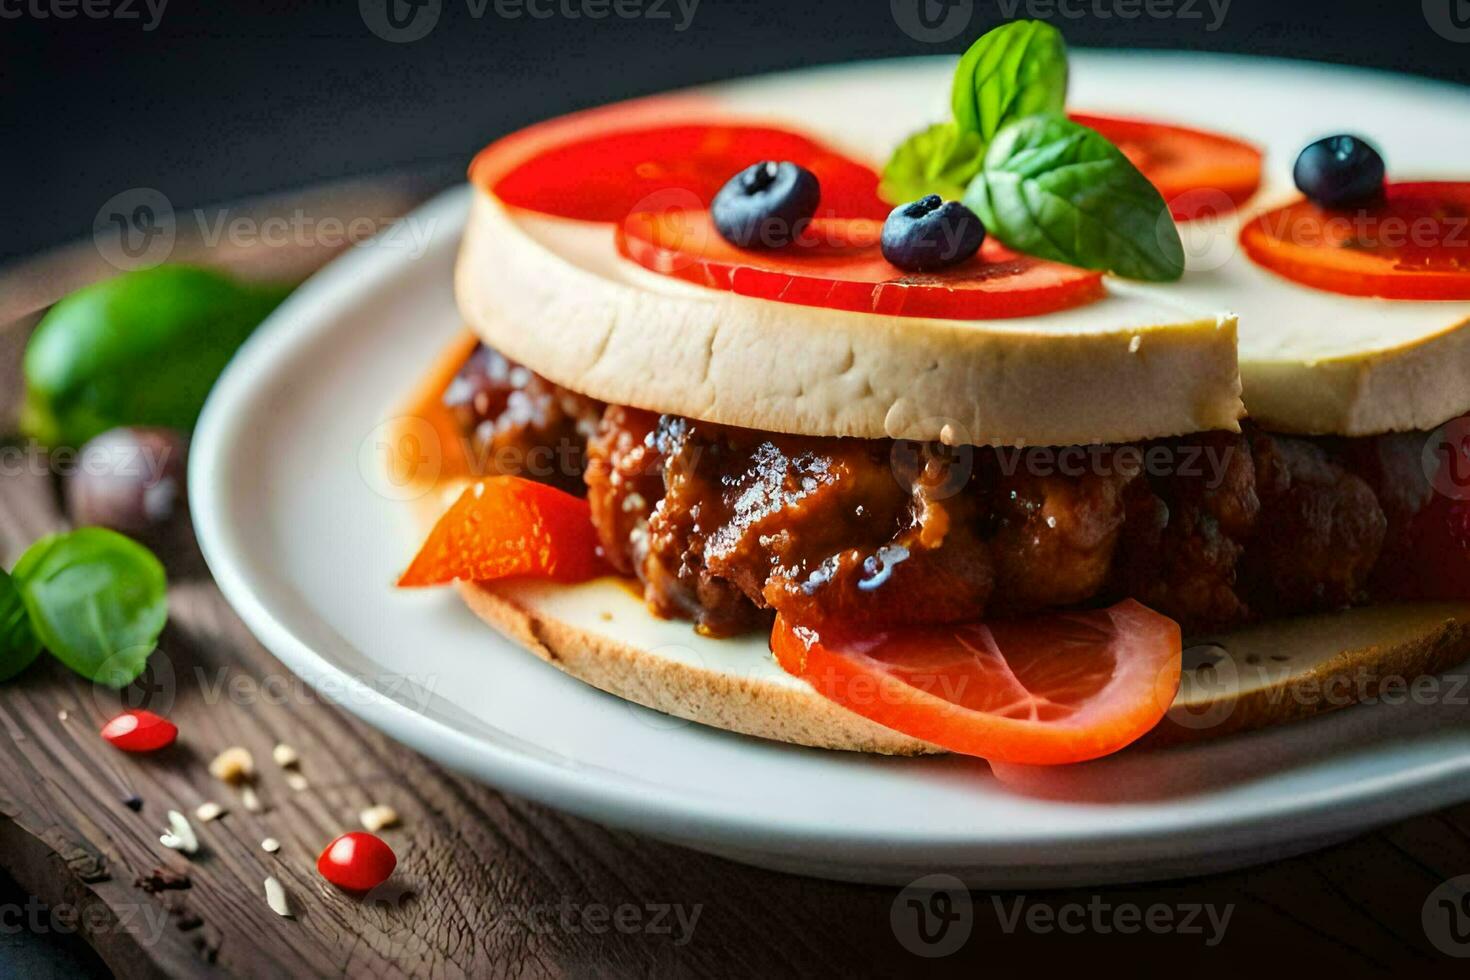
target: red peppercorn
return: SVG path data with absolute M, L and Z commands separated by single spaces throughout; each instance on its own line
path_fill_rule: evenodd
M 343 834 L 331 842 L 319 856 L 317 867 L 322 876 L 335 885 L 351 891 L 367 891 L 387 880 L 396 866 L 396 856 L 390 847 L 378 837 L 369 833 L 357 831 Z
M 165 718 L 144 709 L 131 709 L 109 720 L 101 729 L 102 738 L 123 751 L 139 753 L 156 751 L 174 744 L 178 734 L 177 727 Z

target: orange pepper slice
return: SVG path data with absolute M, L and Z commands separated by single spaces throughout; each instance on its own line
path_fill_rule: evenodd
M 556 489 L 521 477 L 495 476 L 473 482 L 436 524 L 422 548 L 398 583 L 400 588 L 442 585 L 457 581 L 483 582 L 515 577 L 532 577 L 564 582 L 584 581 L 608 573 L 601 557 L 587 501 Z

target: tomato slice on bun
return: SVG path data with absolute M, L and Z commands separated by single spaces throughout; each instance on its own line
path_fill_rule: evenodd
M 833 701 L 880 724 L 955 752 L 1011 763 L 1056 764 L 1085 761 L 1117 751 L 1153 728 L 1169 708 L 1178 689 L 1181 671 L 1181 634 L 1177 623 L 1129 599 L 1107 609 L 1049 614 L 1033 618 L 904 629 L 861 636 L 828 638 L 778 618 L 771 638 L 778 664 Z
M 562 132 L 564 140 L 544 146 L 527 158 L 509 164 L 496 150 L 504 145 L 507 157 L 524 137 L 523 133 L 486 148 L 471 169 L 471 177 L 486 183 L 491 191 L 507 204 L 541 213 L 589 221 L 618 222 L 653 194 L 671 190 L 686 191 L 706 207 L 733 174 L 761 160 L 785 160 L 801 165 L 816 175 L 822 187 L 821 213 L 829 216 L 883 218 L 892 208 L 877 196 L 877 172 L 803 135 L 774 127 L 726 122 L 689 122 L 658 124 L 636 110 L 637 104 L 619 113 L 604 109 L 586 119 L 587 125 Z
M 1090 302 L 1103 296 L 1102 274 L 1012 252 L 988 238 L 975 257 L 937 273 L 909 274 L 884 259 L 879 243 L 880 222 L 863 219 L 815 219 L 797 241 L 783 248 L 758 251 L 738 248 L 721 238 L 706 211 L 673 211 L 634 214 L 618 226 L 618 248 L 626 257 L 648 269 L 713 288 L 762 299 L 859 312 L 955 319 L 993 319 L 1045 314 Z
M 1352 209 L 1326 209 L 1306 199 L 1259 215 L 1242 229 L 1239 242 L 1248 256 L 1260 266 L 1301 285 L 1342 294 L 1405 300 L 1470 300 L 1470 182 L 1410 182 L 1386 184 L 1383 200 Z

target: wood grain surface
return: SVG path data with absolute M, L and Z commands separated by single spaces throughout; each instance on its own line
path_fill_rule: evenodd
M 757 870 L 576 819 L 457 777 L 325 703 L 255 642 L 212 585 L 192 546 L 164 555 L 171 574 L 170 623 L 146 677 L 121 695 L 95 687 L 45 659 L 0 691 L 0 864 L 27 896 L 26 907 L 0 906 L 0 930 L 75 932 L 120 976 L 545 976 L 896 976 L 932 970 L 975 977 L 1078 964 L 1136 972 L 1147 966 L 1204 976 L 1302 964 L 1326 974 L 1464 975 L 1465 964 L 1433 946 L 1421 919 L 1427 898 L 1444 880 L 1470 873 L 1470 806 L 1415 819 L 1309 855 L 1256 869 L 1192 880 L 1117 888 L 951 896 L 951 955 L 917 941 L 912 896 L 895 889 L 836 884 Z M 327 886 L 313 869 L 318 850 L 372 803 L 389 803 L 402 817 L 402 826 L 382 832 L 400 857 L 390 884 L 362 899 Z M 45 457 L 21 453 L 27 464 L 0 473 L 0 558 L 8 568 L 32 539 L 65 523 Z M 99 738 L 97 728 L 123 702 L 164 710 L 182 730 L 178 746 L 154 757 L 119 754 Z M 237 794 L 208 776 L 207 761 L 235 744 L 253 752 L 264 811 L 248 813 Z M 157 842 L 170 807 L 189 813 L 209 799 L 229 808 L 223 819 L 195 824 L 204 847 L 189 861 Z M 0 329 L 0 402 L 14 402 L 26 323 Z M 308 788 L 292 789 L 270 756 L 278 741 L 296 747 Z M 262 882 L 268 874 L 285 883 L 295 916 L 279 918 L 266 905 Z M 134 883 L 160 868 L 189 875 L 190 887 L 152 892 Z M 266 836 L 282 842 L 274 856 L 259 847 Z

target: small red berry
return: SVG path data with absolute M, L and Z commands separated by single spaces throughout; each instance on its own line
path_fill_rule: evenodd
M 178 736 L 178 728 L 165 718 L 144 709 L 133 709 L 124 712 L 107 722 L 101 729 L 101 736 L 116 747 L 124 751 L 137 753 L 157 751 L 173 744 Z
M 356 831 L 340 835 L 326 847 L 318 858 L 317 867 L 322 876 L 335 885 L 351 891 L 367 891 L 386 881 L 396 866 L 396 857 L 390 846 L 373 834 Z

